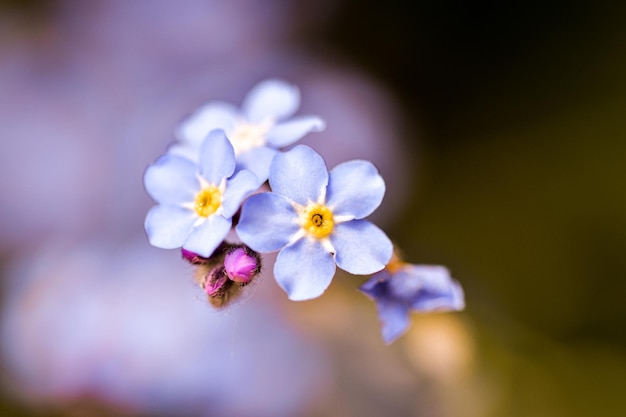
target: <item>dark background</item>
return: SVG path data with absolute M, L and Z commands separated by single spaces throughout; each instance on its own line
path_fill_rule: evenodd
M 394 0 L 382 2 L 342 1 L 341 13 L 321 38 L 392 87 L 410 120 L 414 120 L 419 132 L 405 132 L 406 140 L 419 137 L 426 155 L 417 175 L 420 184 L 413 203 L 394 230 L 416 258 L 447 265 L 461 278 L 467 293 L 468 309 L 490 342 L 483 345 L 487 355 L 492 342 L 512 355 L 506 379 L 511 393 L 499 415 L 617 416 L 626 413 L 626 402 L 619 397 L 626 381 L 626 312 L 624 298 L 626 294 L 626 143 L 626 33 L 624 5 L 617 2 L 495 2 L 421 1 L 408 3 Z
M 626 294 L 623 259 L 625 210 L 624 179 L 626 111 L 623 6 L 606 2 L 570 3 L 557 2 L 490 4 L 447 1 L 415 2 L 410 9 L 402 2 L 345 2 L 333 26 L 323 33 L 322 39 L 391 86 L 420 131 L 404 133 L 407 140 L 420 138 L 427 152 L 426 167 L 420 167 L 421 187 L 414 203 L 400 223 L 410 222 L 416 231 L 403 239 L 417 251 L 436 243 L 440 251 L 451 251 L 463 267 L 478 265 L 487 272 L 474 277 L 477 293 L 518 319 L 569 344 L 593 340 L 624 346 L 622 297 Z

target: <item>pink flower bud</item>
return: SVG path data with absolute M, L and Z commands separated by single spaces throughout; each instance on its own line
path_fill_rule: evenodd
M 206 281 L 204 285 L 204 289 L 209 297 L 219 297 L 223 295 L 228 288 L 232 283 L 228 280 L 228 276 L 224 273 L 224 269 L 221 267 L 211 269 L 206 278 Z
M 224 261 L 224 266 L 226 273 L 231 280 L 243 284 L 247 284 L 259 273 L 261 265 L 259 255 L 250 249 L 244 246 L 245 247 L 238 247 L 226 254 Z
M 181 250 L 181 254 L 184 259 L 193 264 L 199 264 L 205 262 L 207 259 L 191 251 L 190 251 L 183 248 Z

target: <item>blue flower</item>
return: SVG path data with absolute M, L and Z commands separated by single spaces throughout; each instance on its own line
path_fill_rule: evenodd
M 300 94 L 298 88 L 283 81 L 272 79 L 260 82 L 246 96 L 240 109 L 230 103 L 222 101 L 214 101 L 207 103 L 182 122 L 177 131 L 177 136 L 180 142 L 170 147 L 170 152 L 196 160 L 199 146 L 210 131 L 217 128 L 224 129 L 234 148 L 238 169 L 244 168 L 250 170 L 256 174 L 260 182 L 264 182 L 269 176 L 269 166 L 278 149 L 293 144 L 311 131 L 322 131 L 325 127 L 325 122 L 317 116 L 308 116 L 292 117 L 300 105 Z
M 197 164 L 185 158 L 167 153 L 147 168 L 144 177 L 144 182 L 147 192 L 158 204 L 149 211 L 145 220 L 145 227 L 150 243 L 154 246 L 166 249 L 183 248 L 204 257 L 209 257 L 230 231 L 232 224 L 232 217 L 238 210 L 244 198 L 257 189 L 258 181 L 252 172 L 244 170 L 235 173 L 235 160 L 233 147 L 222 130 L 215 130 L 210 133 L 201 146 Z
M 461 285 L 451 278 L 448 270 L 442 266 L 420 265 L 407 264 L 402 262 L 392 261 L 385 269 L 375 274 L 361 286 L 360 290 L 372 298 L 376 303 L 382 326 L 383 341 L 388 344 L 394 341 L 409 328 L 409 312 L 457 311 L 464 308 L 464 294 Z
M 236 228 L 238 234 L 242 241 L 258 252 L 272 252 L 280 250 L 274 266 L 274 274 L 277 281 L 292 300 L 303 300 L 317 297 L 322 294 L 331 282 L 337 266 L 351 274 L 370 274 L 382 270 L 392 256 L 393 246 L 384 232 L 364 218 L 371 214 L 380 204 L 385 192 L 385 184 L 377 170 L 370 162 L 358 160 L 346 162 L 337 166 L 329 173 L 321 156 L 306 145 L 298 145 L 291 150 L 276 155 L 270 169 L 269 181 L 272 191 L 251 196 L 243 205 L 240 221 Z

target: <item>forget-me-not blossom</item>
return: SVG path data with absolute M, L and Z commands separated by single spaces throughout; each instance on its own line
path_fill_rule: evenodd
M 384 232 L 364 218 L 370 215 L 380 204 L 385 192 L 385 184 L 374 165 L 367 161 L 355 160 L 339 164 L 329 172 L 322 157 L 308 146 L 298 145 L 289 151 L 276 154 L 270 169 L 269 182 L 272 191 L 253 195 L 243 205 L 240 220 L 236 230 L 241 240 L 255 250 L 261 252 L 279 251 L 274 267 L 274 274 L 277 281 L 292 300 L 305 300 L 320 296 L 330 284 L 336 270 L 336 266 L 352 274 L 371 274 L 383 269 L 392 256 L 393 245 Z
M 145 221 L 145 227 L 150 243 L 154 246 L 166 249 L 182 248 L 204 257 L 209 257 L 225 238 L 232 226 L 232 217 L 238 210 L 244 198 L 257 189 L 258 181 L 252 172 L 245 170 L 238 171 L 235 175 L 235 157 L 233 147 L 222 130 L 213 130 L 200 146 L 198 163 L 177 155 L 166 154 L 147 168 L 144 177 L 144 184 L 147 192 L 158 204 L 148 211 Z
M 193 160 L 197 160 L 197 150 L 201 142 L 211 130 L 218 128 L 223 129 L 233 144 L 238 168 L 244 168 L 253 171 L 261 183 L 269 177 L 269 167 L 278 149 L 293 144 L 309 132 L 324 130 L 325 122 L 317 116 L 304 116 L 292 117 L 300 105 L 300 93 L 297 87 L 277 79 L 269 79 L 259 83 L 245 96 L 241 108 L 224 101 L 211 101 L 197 110 L 181 123 L 176 133 L 179 142 L 170 147 L 170 152 L 182 155 Z
M 452 279 L 446 267 L 433 265 L 414 265 L 394 260 L 383 270 L 375 274 L 361 286 L 360 290 L 375 300 L 382 327 L 382 335 L 385 343 L 391 343 L 404 333 L 409 327 L 409 316 L 410 312 L 456 311 L 464 309 L 464 293 L 459 283 Z

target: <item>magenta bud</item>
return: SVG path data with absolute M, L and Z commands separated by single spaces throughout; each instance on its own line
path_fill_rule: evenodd
M 182 257 L 189 262 L 193 264 L 198 264 L 202 263 L 206 261 L 206 258 L 202 257 L 199 255 L 191 251 L 190 251 L 183 248 L 181 250 Z
M 221 267 L 215 268 L 210 271 L 205 282 L 204 289 L 208 296 L 214 297 L 222 295 L 228 288 L 228 286 L 232 284 L 228 280 L 228 276 L 224 273 L 224 269 Z
M 243 284 L 249 283 L 260 271 L 260 259 L 258 255 L 250 249 L 246 247 L 238 247 L 226 254 L 224 261 L 224 266 L 226 273 L 231 280 Z

